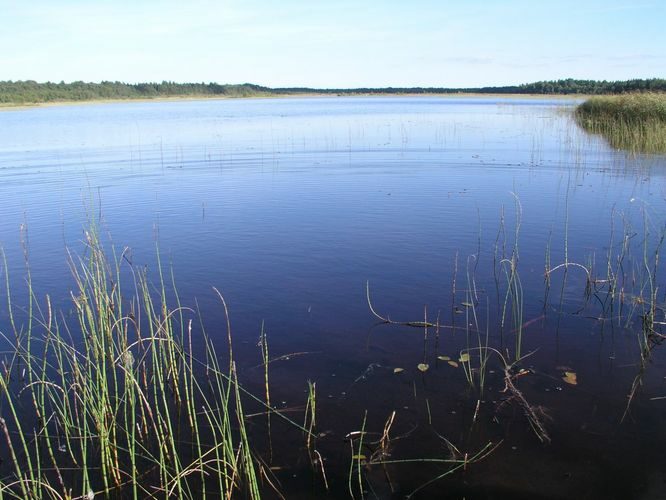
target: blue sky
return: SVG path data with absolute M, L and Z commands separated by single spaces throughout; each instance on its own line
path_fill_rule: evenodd
M 75 81 L 119 80 L 129 82 L 173 80 L 230 83 L 250 82 L 270 86 L 346 87 L 425 86 L 457 87 L 513 84 L 560 78 L 618 79 L 666 77 L 666 1 L 566 0 L 562 1 L 520 0 L 415 1 L 334 1 L 136 0 L 0 0 L 0 80 Z

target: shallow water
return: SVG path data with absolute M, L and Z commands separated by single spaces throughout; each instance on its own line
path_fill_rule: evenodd
M 650 276 L 656 291 L 656 322 L 664 322 L 663 270 L 652 270 L 666 211 L 665 157 L 627 156 L 577 128 L 569 114 L 575 101 L 490 98 L 367 98 L 363 97 L 162 102 L 52 107 L 0 113 L 0 234 L 16 304 L 24 295 L 25 266 L 21 240 L 26 238 L 34 289 L 39 297 L 48 293 L 59 309 L 71 309 L 67 248 L 80 253 L 83 231 L 92 216 L 120 249 L 129 246 L 131 263 L 156 271 L 156 246 L 174 271 L 181 301 L 199 307 L 209 334 L 226 343 L 222 310 L 212 287 L 218 287 L 229 304 L 242 381 L 261 394 L 263 375 L 257 341 L 263 321 L 273 356 L 305 352 L 271 364 L 274 399 L 287 408 L 304 406 L 306 380 L 316 381 L 319 399 L 319 448 L 328 464 L 333 496 L 346 496 L 350 453 L 344 435 L 359 430 L 367 410 L 367 430 L 381 434 L 386 418 L 396 409 L 395 435 L 410 434 L 394 443 L 394 458 L 449 457 L 443 436 L 469 457 L 490 441 L 501 444 L 488 457 L 418 492 L 424 497 L 599 498 L 650 497 L 663 489 L 665 434 L 660 424 L 666 410 L 663 353 L 655 346 L 642 371 L 638 338 Z M 533 407 L 542 407 L 551 444 L 543 444 L 532 431 L 521 407 L 507 400 L 500 355 L 490 354 L 483 394 L 468 385 L 462 366 L 455 368 L 437 356 L 459 358 L 461 349 L 487 342 L 512 362 L 517 355 L 516 332 L 522 326 L 521 355 L 531 354 L 517 366 L 530 372 L 514 382 Z M 443 466 L 392 465 L 388 473 L 368 467 L 364 485 L 371 497 L 401 497 L 445 471 Z M 312 479 L 309 464 L 299 463 L 276 472 L 289 497 L 323 494 L 322 485 Z M 378 323 L 366 303 L 367 281 L 375 311 L 396 321 L 440 320 L 441 330 Z M 515 301 L 507 291 L 511 256 L 515 254 L 521 291 Z M 544 271 L 565 262 L 584 265 L 595 281 L 586 292 L 586 272 L 580 267 L 558 268 L 546 283 Z M 623 292 L 611 296 L 607 289 L 609 263 Z M 625 416 L 627 396 L 638 374 L 643 382 Z M 293 437 L 285 436 L 283 463 L 293 464 Z M 0 331 L 9 335 L 7 306 L 0 308 Z M 562 378 L 565 371 L 576 372 L 578 385 L 569 385 Z M 418 363 L 429 363 L 428 371 L 420 373 Z

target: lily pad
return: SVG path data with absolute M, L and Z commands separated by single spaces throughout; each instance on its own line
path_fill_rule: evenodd
M 451 366 L 455 368 L 459 368 L 457 367 L 459 366 L 457 362 L 452 360 L 450 360 L 449 359 L 448 364 Z
M 417 368 L 422 372 L 424 372 L 428 370 L 429 369 L 429 365 L 425 363 L 421 363 L 417 365 Z
M 395 369 L 394 367 L 393 373 L 396 374 L 400 373 L 404 371 L 404 368 L 396 367 Z
M 468 302 L 461 302 L 461 305 L 465 307 L 473 307 L 473 304 Z
M 459 360 L 457 361 L 464 363 L 464 362 L 468 362 L 470 361 L 470 357 L 469 353 L 466 352 L 461 354 Z
M 448 356 L 440 355 L 442 356 L 438 356 L 438 359 L 442 361 L 449 361 L 452 359 Z
M 562 380 L 567 383 L 571 385 L 577 385 L 577 376 L 575 372 L 567 371 L 565 371 Z

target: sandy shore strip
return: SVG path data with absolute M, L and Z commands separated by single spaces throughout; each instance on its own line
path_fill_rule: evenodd
M 328 93 L 296 93 L 292 94 L 258 95 L 254 96 L 210 96 L 204 95 L 194 96 L 177 96 L 146 98 L 102 99 L 42 102 L 32 103 L 0 103 L 0 111 L 15 111 L 54 107 L 128 103 L 170 102 L 185 101 L 207 101 L 240 99 L 244 100 L 253 99 L 320 98 L 339 98 L 343 97 L 350 98 L 356 97 L 361 98 L 402 97 L 406 98 L 421 97 L 448 99 L 474 98 L 505 99 L 556 99 L 564 101 L 571 100 L 582 100 L 590 97 L 582 94 L 514 94 L 454 93 L 447 94 L 439 93 L 342 93 L 338 94 Z

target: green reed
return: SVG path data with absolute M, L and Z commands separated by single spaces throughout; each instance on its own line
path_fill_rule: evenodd
M 314 463 L 313 451 L 314 441 L 314 431 L 316 424 L 316 416 L 317 412 L 316 403 L 316 383 L 308 380 L 308 387 L 303 428 L 307 429 L 306 436 L 306 446 L 312 462 Z
M 498 260 L 498 268 L 504 273 L 507 287 L 501 309 L 501 327 L 502 332 L 508 323 L 508 315 L 507 311 L 509 310 L 514 327 L 515 337 L 515 360 L 521 359 L 523 324 L 523 308 L 524 308 L 522 284 L 518 270 L 519 256 L 519 238 L 522 219 L 522 205 L 519 198 L 515 193 L 511 193 L 514 198 L 515 208 L 515 218 L 514 239 L 511 254 Z M 498 247 L 496 241 L 495 252 L 495 259 L 497 260 Z M 499 283 L 496 276 L 496 284 Z
M 187 316 L 194 313 L 181 305 L 176 293 L 176 307 L 169 306 L 167 288 L 160 263 L 158 284 L 151 283 L 146 272 L 124 265 L 125 253 L 108 258 L 94 224 L 86 231 L 85 252 L 80 258 L 70 253 L 70 264 L 76 289 L 72 292 L 73 311 L 70 318 L 54 310 L 49 296 L 41 302 L 34 293 L 29 271 L 27 281 L 29 300 L 24 316 L 15 312 L 8 273 L 4 276 L 12 337 L 4 340 L 13 345 L 13 353 L 0 376 L 0 404 L 3 409 L 0 434 L 12 472 L 0 477 L 0 497 L 31 498 L 91 498 L 95 495 L 132 497 L 161 497 L 198 498 L 210 490 L 227 499 L 237 494 L 249 498 L 260 498 L 262 486 L 246 425 L 244 399 L 270 407 L 241 387 L 231 352 L 229 368 L 223 368 L 212 344 Z M 193 335 L 204 336 L 205 351 L 203 361 L 194 356 Z
M 600 134 L 607 139 L 611 146 L 617 149 L 624 149 L 632 152 L 657 153 L 666 153 L 666 93 L 639 93 L 610 96 L 596 96 L 589 99 L 575 109 L 575 120 L 586 130 L 591 133 Z

